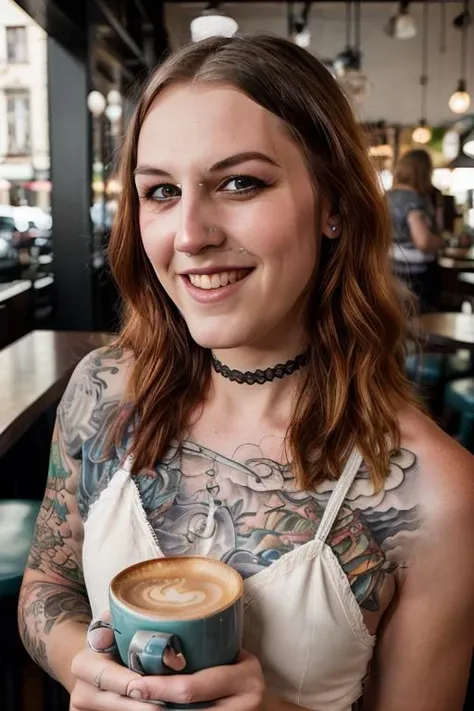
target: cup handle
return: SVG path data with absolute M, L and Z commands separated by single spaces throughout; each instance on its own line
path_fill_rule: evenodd
M 168 650 L 176 655 L 181 655 L 184 668 L 184 657 L 182 657 L 182 648 L 178 635 L 143 630 L 139 630 L 134 635 L 130 643 L 128 655 L 128 666 L 131 670 L 143 675 L 163 675 L 177 672 L 165 664 L 165 655 Z

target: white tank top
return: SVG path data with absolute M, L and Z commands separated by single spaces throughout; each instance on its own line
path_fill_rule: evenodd
M 362 695 L 362 683 L 372 656 L 375 637 L 370 634 L 364 622 L 362 613 L 345 574 L 326 540 L 362 461 L 361 455 L 355 449 L 351 454 L 330 498 L 315 538 L 285 554 L 266 568 L 245 580 L 244 648 L 259 657 L 269 690 L 289 701 L 316 711 L 350 711 L 352 704 Z M 108 608 L 108 589 L 111 579 L 122 569 L 140 561 L 163 556 L 156 536 L 146 516 L 137 486 L 130 474 L 131 462 L 130 457 L 117 472 L 92 506 L 84 526 L 83 558 L 84 577 L 93 615 L 97 616 Z

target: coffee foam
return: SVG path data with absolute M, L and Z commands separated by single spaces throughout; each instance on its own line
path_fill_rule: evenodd
M 242 594 L 242 580 L 239 574 L 230 567 L 211 559 L 201 558 L 183 557 L 177 558 L 158 559 L 135 565 L 119 574 L 112 583 L 112 590 L 116 597 L 125 604 L 142 613 L 165 619 L 189 619 L 209 616 L 230 606 Z

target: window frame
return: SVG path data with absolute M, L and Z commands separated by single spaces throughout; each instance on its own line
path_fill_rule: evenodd
M 28 27 L 25 25 L 9 25 L 5 27 L 6 58 L 8 64 L 29 64 L 28 39 Z M 10 55 L 9 51 L 12 45 L 9 42 L 9 38 L 8 36 L 10 32 L 23 33 L 24 43 L 24 58 L 20 59 Z
M 5 101 L 6 123 L 6 155 L 9 157 L 26 157 L 32 155 L 32 133 L 31 110 L 31 93 L 28 88 L 20 87 L 9 87 L 4 89 Z M 27 137 L 26 146 L 24 151 L 12 151 L 10 131 L 10 124 L 9 101 L 13 98 L 27 98 Z

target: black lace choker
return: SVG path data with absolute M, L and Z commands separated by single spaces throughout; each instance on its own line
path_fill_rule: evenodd
M 267 382 L 271 382 L 276 378 L 281 379 L 292 374 L 307 364 L 308 356 L 307 351 L 290 360 L 283 364 L 278 364 L 273 367 L 269 367 L 264 370 L 258 369 L 254 371 L 248 371 L 244 372 L 230 368 L 222 363 L 212 354 L 212 364 L 214 369 L 217 373 L 230 380 L 239 384 L 246 384 L 250 385 L 257 384 L 263 384 Z

